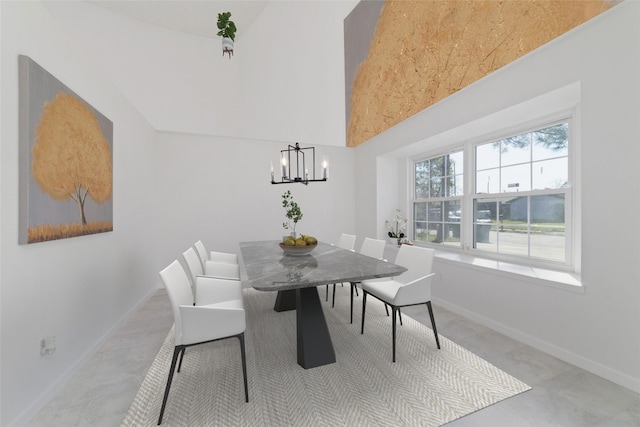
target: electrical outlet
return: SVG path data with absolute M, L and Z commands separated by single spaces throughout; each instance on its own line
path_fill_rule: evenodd
M 51 337 L 46 337 L 41 340 L 41 355 L 46 356 L 44 355 L 49 355 L 53 354 L 56 350 L 55 336 L 49 336 Z

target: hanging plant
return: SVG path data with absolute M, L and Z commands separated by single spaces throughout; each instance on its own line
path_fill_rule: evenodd
M 234 22 L 230 20 L 231 12 L 218 13 L 217 27 L 219 30 L 217 35 L 222 37 L 222 43 L 223 55 L 227 52 L 230 58 L 233 53 L 235 37 L 235 34 L 237 30 L 236 26 Z

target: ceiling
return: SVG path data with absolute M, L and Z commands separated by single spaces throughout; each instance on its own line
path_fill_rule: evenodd
M 216 26 L 218 13 L 230 11 L 237 27 L 245 29 L 251 25 L 271 0 L 250 1 L 240 0 L 202 0 L 198 1 L 190 0 L 144 0 L 122 1 L 86 0 L 91 4 L 108 10 L 114 13 L 124 15 L 136 20 L 178 31 L 211 38 L 216 37 L 218 30 Z

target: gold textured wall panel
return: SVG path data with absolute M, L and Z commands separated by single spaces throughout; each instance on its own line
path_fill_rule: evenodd
M 395 1 L 387 0 L 382 9 L 367 57 L 359 67 L 352 86 L 350 119 L 347 128 L 347 146 L 356 146 L 474 82 L 612 7 L 616 2 L 598 0 L 570 1 L 513 0 L 505 1 L 488 0 L 446 1 Z

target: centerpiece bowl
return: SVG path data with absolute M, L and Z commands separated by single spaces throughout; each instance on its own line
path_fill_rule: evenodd
M 312 251 L 317 247 L 317 244 L 313 245 L 298 246 L 288 245 L 284 245 L 283 243 L 279 243 L 279 245 L 285 255 L 297 256 L 301 256 L 309 254 Z

